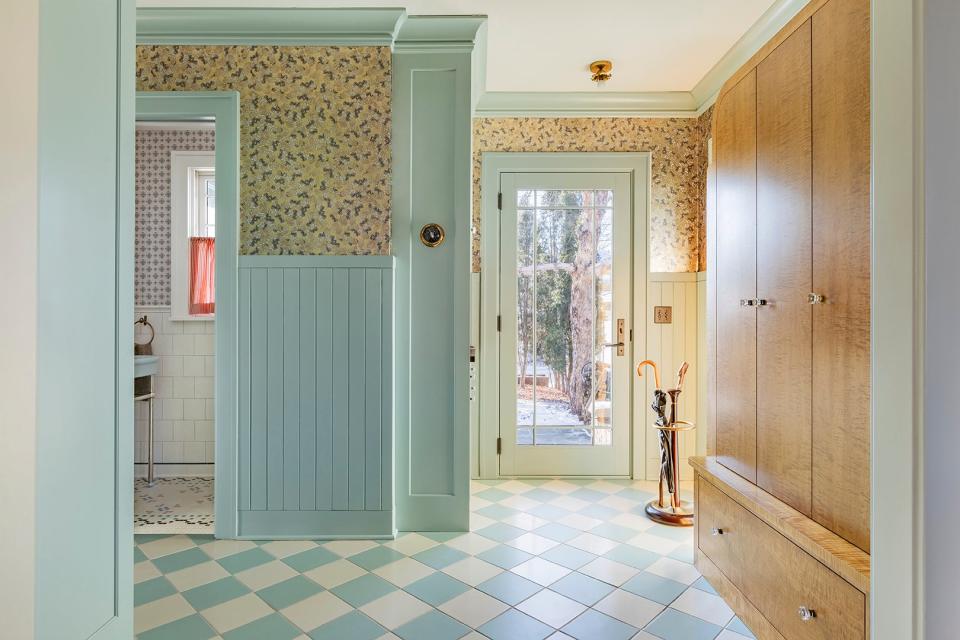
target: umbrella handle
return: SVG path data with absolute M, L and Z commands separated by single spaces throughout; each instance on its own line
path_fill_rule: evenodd
M 661 388 L 661 382 L 659 372 L 657 365 L 654 361 L 650 360 L 644 360 L 638 364 L 636 370 L 639 377 L 643 376 L 642 371 L 643 365 L 648 365 L 653 368 L 655 380 L 656 388 L 659 389 Z

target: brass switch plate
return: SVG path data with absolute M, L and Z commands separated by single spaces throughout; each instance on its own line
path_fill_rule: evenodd
M 654 306 L 654 322 L 657 324 L 667 324 L 672 323 L 672 306 Z

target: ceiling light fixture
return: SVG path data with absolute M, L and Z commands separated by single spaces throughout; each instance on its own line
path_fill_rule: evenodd
M 612 62 L 608 60 L 598 60 L 591 63 L 589 67 L 592 74 L 591 79 L 599 85 L 611 79 L 612 77 Z

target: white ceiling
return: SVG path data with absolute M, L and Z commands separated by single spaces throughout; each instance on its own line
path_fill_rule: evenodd
M 404 6 L 410 14 L 488 14 L 487 91 L 592 91 L 633 92 L 689 91 L 759 18 L 775 0 L 475 0 L 280 0 L 138 0 L 138 6 L 246 6 L 305 7 Z M 588 64 L 595 59 L 611 59 L 614 63 L 614 79 L 597 88 L 589 79 Z

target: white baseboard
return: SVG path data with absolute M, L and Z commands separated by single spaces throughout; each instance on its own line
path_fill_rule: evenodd
M 155 464 L 154 469 L 155 477 L 203 477 L 212 478 L 214 475 L 214 464 L 191 464 L 165 463 L 163 464 Z M 147 474 L 147 463 L 135 463 L 135 478 L 145 478 Z

